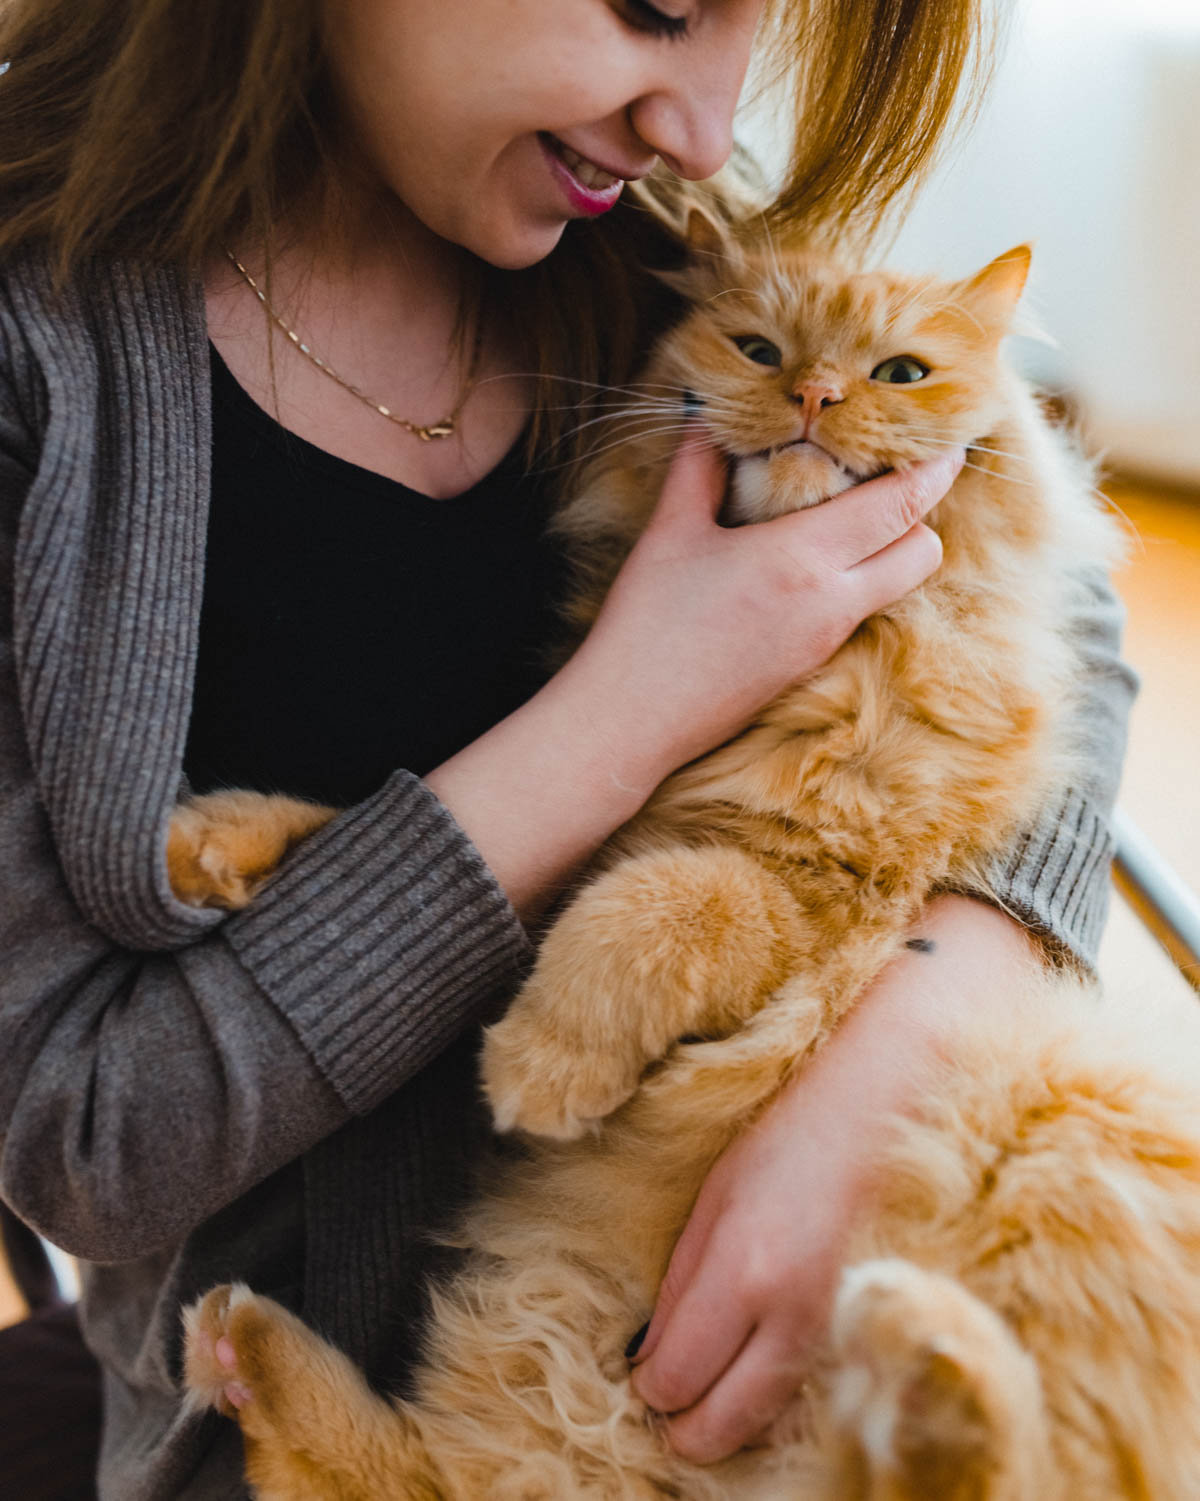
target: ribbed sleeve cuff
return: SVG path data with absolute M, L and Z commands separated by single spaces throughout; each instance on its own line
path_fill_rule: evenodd
M 515 978 L 530 956 L 530 942 L 505 896 L 469 839 L 424 783 L 408 772 L 397 772 L 377 795 L 342 815 L 302 844 L 252 906 L 225 924 L 224 933 L 244 966 L 288 1019 L 320 1069 L 351 1111 L 365 1114 L 433 1058 Z
M 1076 963 L 1094 973 L 1110 898 L 1110 866 L 1115 846 L 1107 817 L 1094 801 L 1081 793 L 1070 789 L 1058 804 L 1050 806 L 1007 856 L 989 867 L 980 886 L 968 885 L 969 893 L 996 902 L 1048 941 L 1055 956 L 1069 955 Z

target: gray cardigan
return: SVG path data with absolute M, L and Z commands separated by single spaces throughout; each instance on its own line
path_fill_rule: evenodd
M 419 779 L 403 771 L 302 846 L 251 909 L 232 918 L 177 903 L 164 877 L 164 827 L 180 785 L 202 590 L 210 447 L 209 367 L 202 296 L 175 273 L 109 265 L 56 298 L 40 261 L 26 256 L 0 271 L 0 1054 L 1 1190 L 20 1215 L 85 1262 L 84 1328 L 104 1367 L 107 1424 L 100 1485 L 105 1501 L 241 1496 L 239 1448 L 232 1423 L 180 1413 L 178 1306 L 215 1281 L 237 1276 L 288 1301 L 366 1367 L 379 1373 L 404 1333 L 424 1259 L 421 1231 L 459 1197 L 481 1130 L 471 1059 L 476 1024 L 518 978 L 530 946 L 503 893 L 451 816 Z M 995 895 L 1011 909 L 1090 963 L 1103 919 L 1110 840 L 1107 832 L 1132 684 L 1116 656 L 1120 607 L 1099 584 L 1077 623 L 1090 682 L 1081 729 L 1093 751 L 1094 776 L 1033 830 L 994 879 Z

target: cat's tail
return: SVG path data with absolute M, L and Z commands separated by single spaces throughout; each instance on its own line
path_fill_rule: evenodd
M 834 1367 L 830 1395 L 840 1478 L 837 1494 L 861 1496 L 880 1501 L 1046 1501 L 1057 1494 L 1037 1366 L 999 1316 L 957 1282 L 897 1258 L 866 1261 L 845 1271 L 836 1301 L 833 1324 Z

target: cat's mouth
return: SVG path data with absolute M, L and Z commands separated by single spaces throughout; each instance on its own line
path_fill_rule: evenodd
M 822 457 L 834 465 L 844 473 L 855 479 L 860 478 L 845 462 L 813 439 L 800 437 L 759 451 L 746 457 L 768 460 L 782 453 L 791 453 L 799 457 Z

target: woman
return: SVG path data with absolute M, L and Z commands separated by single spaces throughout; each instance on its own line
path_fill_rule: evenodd
M 524 926 L 669 771 L 736 732 L 783 685 L 825 659 L 862 618 L 926 578 L 940 553 L 921 517 L 953 480 L 954 461 L 873 481 L 815 511 L 739 532 L 718 528 L 722 466 L 708 451 L 680 452 L 656 515 L 584 648 L 543 687 L 532 662 L 549 633 L 555 562 L 539 535 L 552 479 L 602 386 L 625 378 L 668 310 L 639 263 L 672 248 L 670 200 L 621 189 L 659 164 L 682 180 L 709 178 L 728 158 L 733 111 L 765 9 L 759 0 L 209 0 L 16 0 L 0 21 L 0 275 L 0 509 L 13 638 L 4 644 L 0 754 L 4 1198 L 86 1264 L 83 1327 L 105 1373 L 101 1495 L 126 1500 L 240 1495 L 240 1459 L 233 1426 L 180 1411 L 178 1307 L 214 1282 L 237 1277 L 293 1306 L 385 1383 L 401 1377 L 425 1265 L 422 1232 L 458 1200 L 480 1131 L 472 1071 L 473 1027 L 511 989 L 530 953 Z M 1026 929 L 1087 964 L 1103 910 L 1106 827 L 1129 688 L 1114 660 L 1112 598 L 1099 588 L 1088 631 L 1095 670 L 1086 723 L 1098 770 L 1026 837 L 988 894 L 1016 917 L 965 895 L 933 903 L 920 930 L 930 943 L 887 974 L 813 1071 L 715 1168 L 679 1247 L 633 1378 L 681 1451 L 704 1461 L 749 1442 L 794 1393 L 884 1113 L 911 1098 L 960 1005 L 1003 1004 L 1005 977 L 1029 952 Z M 972 50 L 978 18 L 957 0 L 779 4 L 771 50 L 801 81 L 806 110 L 781 214 L 830 231 L 871 223 L 929 158 Z M 164 878 L 164 827 L 185 775 L 193 788 L 251 784 L 350 805 L 237 917 L 182 906 Z

